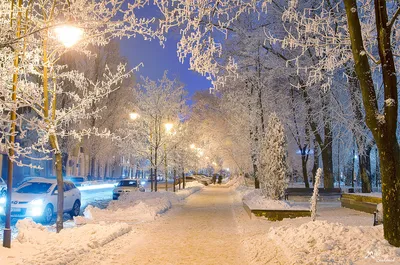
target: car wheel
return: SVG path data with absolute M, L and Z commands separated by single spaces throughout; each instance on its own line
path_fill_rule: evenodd
M 77 200 L 76 200 L 70 213 L 71 218 L 75 217 L 73 216 L 78 216 L 80 212 L 80 202 Z
M 50 205 L 47 205 L 43 213 L 41 220 L 42 223 L 46 224 L 50 223 L 53 217 L 54 213 L 52 205 L 48 204 Z

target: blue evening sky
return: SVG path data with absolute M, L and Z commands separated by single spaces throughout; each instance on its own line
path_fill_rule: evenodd
M 195 72 L 189 70 L 189 63 L 187 59 L 183 64 L 179 62 L 176 51 L 177 49 L 177 37 L 169 36 L 164 48 L 159 44 L 158 40 L 146 41 L 140 36 L 135 37 L 137 38 L 123 39 L 121 42 L 121 51 L 122 55 L 128 58 L 131 68 L 142 62 L 144 65 L 136 74 L 138 82 L 141 76 L 148 77 L 155 80 L 161 78 L 165 70 L 168 70 L 168 77 L 171 79 L 176 78 L 185 84 L 185 89 L 189 92 L 188 97 L 191 98 L 196 91 L 209 89 L 211 87 L 211 83 L 206 78 Z

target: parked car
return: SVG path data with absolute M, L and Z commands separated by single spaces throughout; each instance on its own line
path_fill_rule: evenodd
M 205 175 L 193 175 L 193 176 L 195 179 L 196 180 L 200 183 L 206 186 L 210 184 L 212 184 L 212 178 L 209 177 Z
M 4 197 L 6 195 L 7 189 L 7 185 L 4 180 L 0 177 L 0 197 Z
M 57 197 L 58 193 L 56 180 L 52 179 L 39 178 L 35 178 L 24 183 L 13 191 L 12 196 L 12 200 L 11 217 L 31 217 L 38 221 L 46 224 L 50 222 L 57 211 Z M 63 212 L 71 214 L 71 217 L 79 215 L 81 203 L 81 193 L 71 181 L 64 181 L 64 205 Z M 4 197 L 0 199 L 0 216 L 4 219 L 5 211 L 5 206 L 6 198 Z
M 191 176 L 186 176 L 185 179 L 186 182 L 191 182 L 196 181 L 195 177 L 193 175 Z
M 115 188 L 113 190 L 113 200 L 117 200 L 121 194 L 123 194 L 127 192 L 131 192 L 138 191 L 144 192 L 146 190 L 139 184 L 138 184 L 136 180 L 130 179 L 125 179 L 127 180 L 123 180 L 119 181 Z
M 70 177 L 66 179 L 69 181 L 70 181 L 76 185 L 74 186 L 83 186 L 81 185 L 85 182 L 85 178 L 83 177 Z

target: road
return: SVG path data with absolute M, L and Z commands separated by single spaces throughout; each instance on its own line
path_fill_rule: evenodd
M 79 214 L 83 215 L 83 211 L 89 204 L 95 206 L 99 208 L 105 208 L 112 199 L 112 193 L 113 187 L 106 187 L 97 189 L 85 190 L 81 190 L 81 201 L 82 199 L 81 213 Z M 11 225 L 12 233 L 12 237 L 15 238 L 18 232 L 15 225 L 19 219 L 13 218 Z M 72 225 L 72 219 L 68 214 L 64 214 L 64 226 L 68 227 Z M 4 222 L 0 220 L 0 240 L 3 240 Z M 45 225 L 51 229 L 56 226 L 55 225 L 56 218 L 54 217 L 50 225 Z

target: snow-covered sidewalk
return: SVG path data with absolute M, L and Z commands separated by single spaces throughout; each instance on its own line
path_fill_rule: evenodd
M 92 264 L 159 264 L 167 265 L 190 264 L 226 264 L 232 265 L 247 264 L 242 248 L 241 240 L 234 215 L 234 207 L 239 205 L 234 203 L 234 197 L 230 189 L 217 187 L 209 187 L 189 197 L 186 204 L 180 208 L 173 209 L 165 216 L 150 223 L 136 224 L 131 232 L 115 240 L 100 250 L 95 250 L 88 254 L 82 256 L 71 264 L 87 265 Z
M 249 264 L 253 265 L 276 264 L 311 264 L 315 265 L 342 264 L 370 265 L 375 264 L 400 264 L 400 248 L 391 247 L 383 238 L 382 226 L 372 226 L 372 215 L 340 207 L 340 202 L 323 202 L 318 204 L 317 221 L 313 222 L 307 217 L 271 222 L 264 218 L 250 219 L 242 204 L 242 197 L 248 191 L 218 185 L 205 187 L 198 192 L 192 194 L 195 190 L 189 189 L 176 194 L 138 194 L 114 203 L 106 210 L 91 210 L 91 223 L 78 227 L 64 230 L 58 235 L 43 230 L 43 227 L 24 222 L 27 229 L 23 229 L 16 247 L 0 254 L 0 264 L 57 265 L 107 265 L 111 264 L 194 265 L 201 264 L 224 265 Z M 140 216 L 142 221 L 137 222 L 119 223 L 123 215 L 119 211 L 131 215 L 123 220 L 135 220 Z M 161 198 L 168 199 L 168 204 L 162 202 Z M 49 244 L 44 243 L 44 235 Z M 165 204 L 168 210 L 165 214 Z M 139 202 L 137 196 L 142 197 Z

